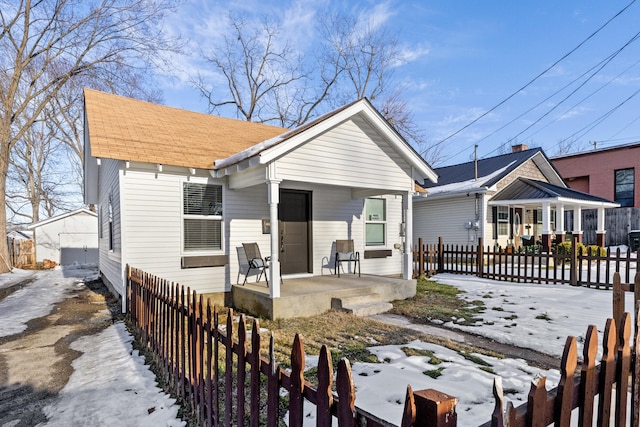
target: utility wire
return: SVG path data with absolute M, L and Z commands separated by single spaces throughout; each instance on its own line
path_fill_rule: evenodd
M 559 117 L 562 117 L 590 98 L 613 82 L 632 68 L 639 64 L 640 59 L 633 64 L 608 81 L 573 105 L 560 114 Z M 530 135 L 531 138 L 536 135 L 543 130 L 559 119 L 557 118 L 546 124 Z M 623 128 L 610 138 L 610 139 L 619 134 L 623 130 L 630 126 L 629 125 L 637 120 L 640 116 L 638 116 L 628 125 Z
M 475 145 L 489 138 L 499 132 L 542 105 L 574 84 L 598 67 L 598 72 L 599 71 L 616 56 L 629 44 L 640 36 L 639 32 L 628 42 L 621 48 L 596 64 L 586 71 L 547 97 L 506 123 L 487 135 L 474 142 Z M 633 67 L 638 64 L 639 60 L 607 83 L 576 104 L 564 113 L 569 111 L 590 97 Z M 578 88 L 582 86 L 593 77 L 593 75 L 584 82 Z
M 640 32 L 639 32 L 621 48 L 617 51 L 611 56 L 595 71 L 584 81 L 576 88 L 563 98 L 560 102 L 555 105 L 536 120 L 509 140 L 511 141 L 517 138 L 530 129 L 555 110 L 579 90 L 588 82 L 593 78 L 607 65 L 625 48 L 634 41 L 640 37 Z
M 575 137 L 580 133 L 579 139 L 604 121 L 610 116 L 617 110 L 633 98 L 640 93 L 640 89 L 638 89 L 624 100 L 614 107 L 596 119 L 566 138 L 560 141 L 559 144 Z
M 618 12 L 595 31 L 571 50 L 524 85 L 506 98 L 464 126 L 432 146 L 435 147 L 445 142 L 474 124 L 507 102 L 523 90 L 532 84 L 557 65 L 576 51 L 597 34 L 616 18 L 623 13 L 632 5 L 636 2 L 636 0 L 632 0 L 628 5 Z

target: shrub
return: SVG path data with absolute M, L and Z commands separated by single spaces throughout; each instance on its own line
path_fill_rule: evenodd
M 595 245 L 590 245 L 585 248 L 587 256 L 588 255 L 604 257 L 608 254 L 607 253 L 606 248 Z
M 581 243 L 577 243 L 577 251 L 578 255 L 595 255 L 606 256 L 606 249 L 602 247 L 595 245 L 586 246 Z M 567 241 L 557 244 L 557 253 L 560 254 L 567 254 L 567 255 L 571 253 L 572 242 Z

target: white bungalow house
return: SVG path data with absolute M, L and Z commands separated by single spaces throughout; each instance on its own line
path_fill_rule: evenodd
M 257 242 L 263 256 L 270 256 L 268 297 L 274 301 L 281 297 L 281 280 L 334 274 L 335 240 L 351 239 L 360 255 L 362 273 L 380 276 L 394 275 L 409 280 L 412 276 L 412 200 L 417 188 L 415 182 L 435 182 L 437 176 L 428 164 L 419 156 L 366 99 L 356 101 L 292 130 L 186 111 L 85 89 L 85 202 L 97 204 L 99 214 L 100 272 L 105 282 L 120 296 L 124 296 L 124 277 L 127 264 L 204 293 L 228 297 L 233 287 L 243 285 L 247 266 L 241 243 Z
M 35 244 L 36 262 L 52 261 L 63 266 L 77 264 L 98 264 L 98 227 L 97 214 L 84 207 L 76 210 L 55 216 L 30 225 L 28 229 L 32 231 Z
M 597 209 L 598 225 L 598 245 L 604 245 L 604 209 L 619 206 L 605 199 L 570 189 L 540 148 L 527 149 L 525 145 L 514 145 L 511 153 L 435 169 L 439 177 L 438 183 L 424 182 L 424 187 L 430 195 L 426 198 L 417 197 L 414 201 L 414 242 L 422 237 L 424 243 L 436 243 L 441 236 L 445 244 L 476 245 L 481 237 L 484 246 L 495 245 L 518 248 L 525 243 L 540 242 L 544 251 L 549 250 L 553 240 L 561 241 L 566 233 L 576 234 L 581 242 L 582 230 L 580 218 L 582 209 Z M 567 211 L 573 211 L 574 225 L 573 230 L 565 230 L 564 219 Z

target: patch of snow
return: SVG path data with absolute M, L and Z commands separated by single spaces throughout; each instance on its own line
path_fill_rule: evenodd
M 144 358 L 131 349 L 133 338 L 126 330 L 124 323 L 118 322 L 98 334 L 81 338 L 72 343 L 70 347 L 83 353 L 73 364 L 74 371 L 69 381 L 61 391 L 56 402 L 43 409 L 48 419 L 47 426 L 113 425 L 124 426 L 184 426 L 185 422 L 177 419 L 179 407 L 173 399 L 158 388 L 155 376 L 144 363 Z

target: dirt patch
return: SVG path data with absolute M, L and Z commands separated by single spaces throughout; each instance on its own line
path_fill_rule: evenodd
M 71 343 L 82 336 L 95 334 L 112 324 L 120 315 L 118 302 L 99 280 L 86 284 L 71 292 L 67 298 L 54 306 L 49 315 L 29 321 L 24 332 L 6 337 L 0 337 L 0 425 L 25 426 L 47 421 L 42 409 L 54 400 L 58 392 L 64 387 L 73 371 L 72 363 L 81 353 L 70 348 Z M 9 293 L 29 285 L 31 279 L 12 286 Z

